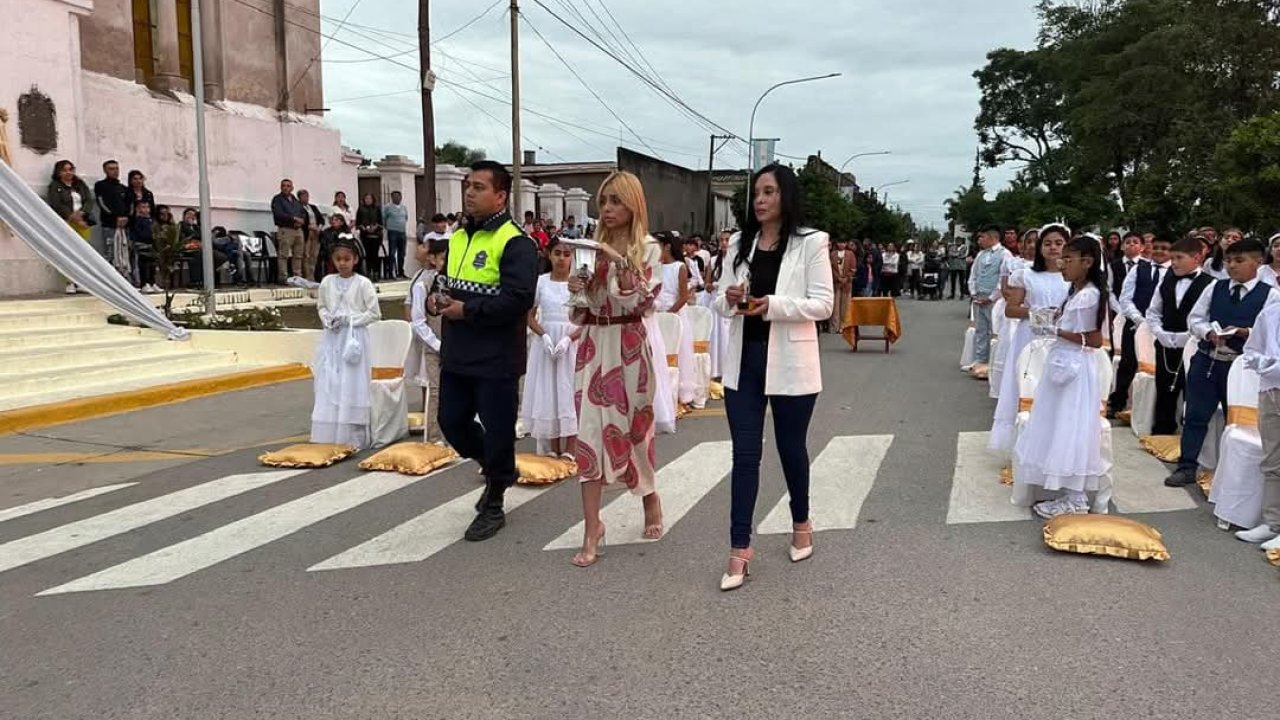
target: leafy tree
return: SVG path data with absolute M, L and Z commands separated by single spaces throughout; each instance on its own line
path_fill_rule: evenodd
M 1280 112 L 1254 118 L 1241 124 L 1217 149 L 1216 157 L 1224 189 L 1223 207 L 1227 215 L 1237 218 L 1235 222 L 1255 227 L 1268 233 L 1280 231 Z
M 469 167 L 479 161 L 486 159 L 486 150 L 478 148 L 471 148 L 455 141 L 450 140 L 435 148 L 435 159 L 438 164 L 447 164 L 462 168 Z

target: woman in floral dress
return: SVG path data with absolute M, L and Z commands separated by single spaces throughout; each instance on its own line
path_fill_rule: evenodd
M 662 534 L 662 511 L 655 485 L 654 402 L 658 386 L 645 318 L 653 314 L 653 303 L 661 288 L 660 250 L 647 234 L 647 205 L 641 184 L 635 175 L 621 170 L 610 175 L 601 186 L 597 201 L 602 219 L 595 235 L 600 247 L 593 276 L 585 283 L 575 274 L 569 281 L 569 292 L 585 291 L 590 306 L 574 310 L 573 322 L 580 327 L 574 391 L 580 420 L 576 457 L 580 472 L 585 527 L 582 549 L 571 561 L 580 568 L 595 564 L 606 530 L 599 516 L 603 485 L 620 483 L 644 499 L 644 538 L 657 540 Z

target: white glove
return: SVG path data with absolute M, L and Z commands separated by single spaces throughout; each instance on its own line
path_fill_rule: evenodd
M 1257 371 L 1262 363 L 1263 359 L 1263 356 L 1252 354 L 1246 354 L 1241 361 L 1244 368 Z
M 572 338 L 567 335 L 559 341 L 556 345 L 553 352 L 553 356 L 558 358 L 564 356 L 567 352 L 572 342 Z
M 1254 370 L 1261 374 L 1267 374 L 1276 368 L 1277 362 L 1277 358 L 1269 356 L 1263 356 L 1260 355 L 1252 357 L 1256 358 Z
M 555 345 L 552 339 L 548 334 L 544 333 L 541 338 L 548 353 L 554 358 L 556 356 Z

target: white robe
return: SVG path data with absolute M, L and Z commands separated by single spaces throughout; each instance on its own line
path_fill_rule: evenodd
M 314 379 L 315 400 L 312 415 L 311 442 L 349 444 L 361 449 L 370 446 L 371 376 L 371 348 L 367 326 L 382 318 L 374 285 L 365 277 L 358 274 L 346 279 L 334 274 L 325 277 L 319 289 L 318 313 L 325 330 L 317 348 L 312 368 Z

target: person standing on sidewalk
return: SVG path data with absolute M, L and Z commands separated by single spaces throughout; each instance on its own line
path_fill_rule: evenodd
M 407 208 L 402 204 L 402 193 L 394 190 L 391 194 L 391 202 L 383 207 L 383 225 L 386 229 L 388 250 L 387 263 L 390 273 L 390 279 L 404 278 L 407 226 L 409 217 Z
M 440 386 L 439 423 L 446 440 L 462 456 L 479 462 L 487 485 L 476 507 L 478 513 L 463 537 L 470 542 L 491 539 L 505 524 L 504 493 L 515 481 L 515 429 L 517 418 L 519 380 L 526 370 L 526 319 L 534 304 L 537 281 L 537 247 L 512 221 L 506 206 L 511 192 L 511 174 L 499 163 L 485 160 L 472 165 L 465 183 L 464 201 L 469 221 L 450 237 L 445 270 L 447 295 L 436 293 L 431 298 L 430 311 L 442 315 L 442 369 Z
M 950 288 L 950 300 L 956 299 L 957 288 L 959 288 L 962 298 L 967 294 L 964 279 L 969 249 L 967 241 L 957 238 L 947 247 L 947 277 Z
M 300 203 L 304 210 L 303 214 L 304 224 L 303 229 L 304 239 L 302 267 L 298 269 L 297 275 L 305 277 L 318 265 L 319 236 L 326 224 L 325 218 L 317 206 L 311 203 L 309 192 L 304 189 L 298 191 L 297 196 Z M 317 283 L 323 280 L 323 276 L 317 276 L 313 278 Z
M 305 249 L 303 231 L 305 224 L 304 207 L 294 194 L 294 187 L 291 179 L 283 179 L 280 184 L 280 193 L 273 198 L 271 204 L 273 219 L 277 229 L 276 238 L 277 251 L 278 283 L 284 284 L 290 275 L 290 258 L 298 258 L 301 264 Z M 306 271 L 299 267 L 299 273 Z

